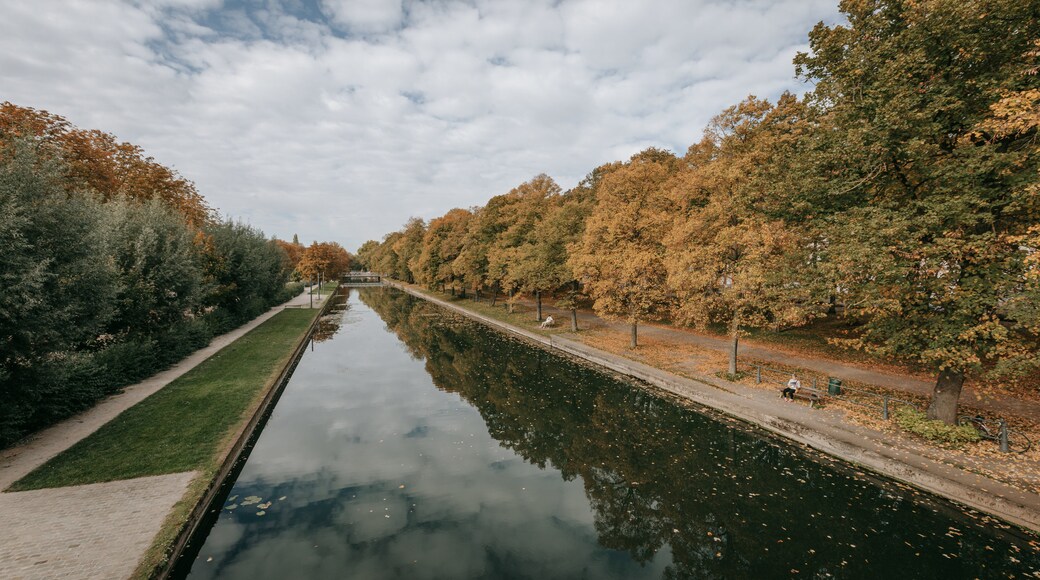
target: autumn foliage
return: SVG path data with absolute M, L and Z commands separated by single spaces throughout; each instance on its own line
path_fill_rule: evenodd
M 633 347 L 639 320 L 662 320 L 699 327 L 724 326 L 733 338 L 733 373 L 737 341 L 746 328 L 788 328 L 825 316 L 844 316 L 851 331 L 837 343 L 929 367 L 938 378 L 928 416 L 952 423 L 965 376 L 994 381 L 1040 370 L 1040 165 L 1040 15 L 1033 1 L 847 0 L 840 4 L 848 24 L 818 25 L 809 33 L 811 51 L 795 58 L 796 73 L 814 87 L 802 99 L 786 93 L 775 104 L 752 96 L 719 114 L 683 157 L 652 148 L 595 169 L 581 184 L 564 193 L 543 174 L 478 208 L 456 209 L 428 223 L 413 218 L 405 229 L 364 245 L 358 257 L 367 267 L 407 281 L 464 291 L 556 292 L 571 306 L 581 292 L 600 315 L 631 322 Z
M 113 135 L 97 130 L 79 129 L 60 116 L 44 111 L 19 106 L 4 101 L 0 106 L 0 157 L 12 155 L 15 141 L 22 139 L 32 140 L 40 144 L 39 151 L 46 157 L 60 159 L 63 167 L 62 180 L 67 190 L 94 192 L 105 200 L 121 197 L 142 201 L 157 198 L 181 214 L 191 225 L 200 226 L 212 217 L 212 211 L 191 181 L 186 180 L 175 171 L 146 156 L 139 146 L 117 140 Z

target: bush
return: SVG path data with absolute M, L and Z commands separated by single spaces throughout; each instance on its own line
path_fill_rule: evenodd
M 118 342 L 109 346 L 95 355 L 96 361 L 105 371 L 107 379 L 112 386 L 112 390 L 152 375 L 157 371 L 160 364 L 158 359 L 156 342 L 143 337 L 137 337 Z
M 276 303 L 280 304 L 286 302 L 302 293 L 304 289 L 304 284 L 301 282 L 295 282 L 286 284 L 277 299 Z
M 950 425 L 938 420 L 930 420 L 926 418 L 925 414 L 909 407 L 899 407 L 894 414 L 897 423 L 906 430 L 946 447 L 958 448 L 968 443 L 978 442 L 980 438 L 978 431 L 971 425 L 959 426 Z

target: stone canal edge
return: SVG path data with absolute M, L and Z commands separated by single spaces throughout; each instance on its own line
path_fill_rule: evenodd
M 693 379 L 679 376 L 578 342 L 553 335 L 545 336 L 469 310 L 395 282 L 386 280 L 385 284 L 494 328 L 522 338 L 543 348 L 560 352 L 646 383 L 701 406 L 709 408 L 763 429 L 773 434 L 886 477 L 978 510 L 1040 534 L 1040 496 L 1016 488 L 999 481 L 937 461 L 903 445 L 881 432 L 846 423 L 836 416 L 820 413 L 803 406 L 779 404 L 775 396 L 705 375 Z
M 311 340 L 312 336 L 322 318 L 334 303 L 330 296 L 325 298 L 306 331 L 296 344 L 289 358 L 274 380 L 267 385 L 263 398 L 248 420 L 234 435 L 232 445 L 225 450 L 219 469 L 207 485 L 186 519 L 180 526 L 173 542 L 165 549 L 165 556 L 158 566 L 150 572 L 149 577 L 164 580 L 173 573 L 181 556 L 186 550 L 190 541 L 205 521 L 207 515 L 221 495 L 230 476 L 235 475 L 247 458 L 252 445 L 266 423 Z

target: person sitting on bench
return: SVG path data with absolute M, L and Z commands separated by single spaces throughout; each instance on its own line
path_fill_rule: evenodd
M 541 323 L 540 328 L 545 328 L 554 326 L 555 322 L 552 316 L 549 316 Z
M 791 378 L 788 382 L 786 387 L 782 390 L 781 397 L 793 402 L 795 393 L 800 389 L 801 385 L 796 375 L 792 374 Z

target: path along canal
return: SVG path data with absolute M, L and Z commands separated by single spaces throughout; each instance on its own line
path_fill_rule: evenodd
M 988 518 L 777 440 L 738 423 L 702 414 L 600 371 L 531 346 L 393 289 L 365 288 L 338 295 L 338 317 L 324 322 L 228 493 L 217 518 L 196 538 L 175 573 L 175 577 L 247 579 L 278 578 L 532 578 L 1003 578 L 1040 577 L 1040 557 L 1035 538 Z

